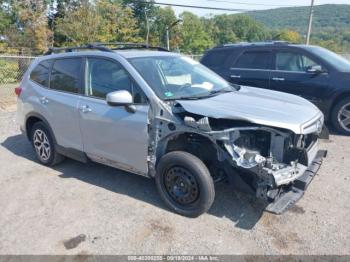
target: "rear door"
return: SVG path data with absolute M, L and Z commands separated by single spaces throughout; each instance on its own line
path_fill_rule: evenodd
M 244 50 L 232 63 L 230 70 L 229 77 L 229 82 L 236 84 L 256 87 L 269 89 L 270 73 L 272 55 L 272 52 L 267 49 L 257 50 L 259 49 Z
M 230 81 L 230 67 L 232 62 L 232 58 L 235 57 L 236 53 L 240 50 L 238 50 L 231 48 L 224 48 L 219 50 L 213 49 L 211 50 L 206 53 L 201 61 L 201 63 L 228 81 Z
M 79 124 L 78 125 L 79 116 L 77 108 L 79 97 L 79 90 L 81 86 L 81 58 L 65 58 L 63 59 L 56 59 L 41 63 L 38 68 L 39 70 L 37 74 L 35 69 L 31 75 L 31 79 L 36 82 L 34 88 L 37 93 L 35 97 L 38 97 L 38 101 L 42 108 L 39 112 L 42 113 L 49 123 L 54 133 L 57 143 L 61 146 L 72 149 L 82 150 L 82 142 Z M 52 70 L 46 84 L 46 71 L 42 70 L 46 67 L 48 71 Z
M 144 94 L 120 63 L 114 60 L 98 57 L 88 57 L 85 61 L 85 92 L 79 103 L 80 123 L 84 146 L 84 151 L 94 161 L 123 169 L 144 175 L 148 172 L 147 160 L 148 148 L 148 118 L 149 104 Z M 123 106 L 109 106 L 106 102 L 106 95 L 110 92 L 119 90 L 127 90 L 133 95 L 136 112 L 130 112 Z
M 303 52 L 296 50 L 275 50 L 273 59 L 274 69 L 271 73 L 270 88 L 274 90 L 294 94 L 302 97 L 312 102 L 321 109 L 323 109 L 323 103 L 327 98 L 329 83 L 329 76 L 327 72 L 327 68 L 314 58 Z M 322 73 L 311 73 L 307 72 L 307 68 L 314 65 L 319 65 L 326 72 Z

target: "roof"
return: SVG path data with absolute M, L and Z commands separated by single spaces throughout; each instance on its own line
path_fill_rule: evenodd
M 156 51 L 138 50 L 124 50 L 122 51 L 113 51 L 116 53 L 128 59 L 131 58 L 142 57 L 146 57 L 163 56 L 177 56 L 181 54 L 169 52 L 163 51 Z

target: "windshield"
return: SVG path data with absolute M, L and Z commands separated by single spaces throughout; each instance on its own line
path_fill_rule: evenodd
M 310 50 L 311 52 L 327 61 L 328 63 L 339 71 L 342 72 L 350 72 L 350 61 L 349 61 L 343 57 L 327 49 L 320 47 L 311 47 Z
M 197 99 L 206 97 L 223 92 L 230 92 L 236 89 L 215 73 L 199 63 L 185 56 L 160 56 L 158 57 L 142 57 L 128 59 L 145 80 L 161 99 L 165 100 L 182 99 Z

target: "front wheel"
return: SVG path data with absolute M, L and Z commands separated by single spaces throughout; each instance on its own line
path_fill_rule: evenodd
M 214 200 L 215 194 L 214 183 L 209 171 L 203 162 L 195 156 L 189 153 L 181 151 L 174 151 L 169 153 L 168 153 L 161 158 L 157 168 L 157 173 L 155 178 L 158 191 L 161 197 L 168 207 L 179 214 L 190 217 L 196 217 L 208 211 Z
M 331 118 L 332 123 L 336 130 L 341 133 L 346 135 L 350 135 L 350 97 L 344 99 L 337 103 L 333 109 L 332 113 Z

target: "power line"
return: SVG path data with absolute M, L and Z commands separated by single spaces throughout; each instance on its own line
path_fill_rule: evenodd
M 224 0 L 206 0 L 204 1 L 212 2 L 225 3 L 234 4 L 245 5 L 256 6 L 260 6 L 281 7 L 294 7 L 297 5 L 280 5 L 270 4 L 254 3 L 249 3 L 239 2 Z
M 139 1 L 137 2 L 148 4 L 152 3 L 158 5 L 171 6 L 182 7 L 193 8 L 202 9 L 217 10 L 224 11 L 241 12 L 254 11 L 256 10 L 248 9 L 230 8 L 224 8 L 214 7 L 202 6 L 190 5 L 176 4 L 160 2 L 151 2 L 143 1 Z

